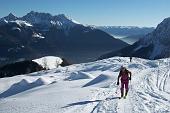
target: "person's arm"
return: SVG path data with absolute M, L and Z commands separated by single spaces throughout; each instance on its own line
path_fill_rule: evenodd
M 132 74 L 128 69 L 129 80 L 131 80 L 131 76 Z
M 120 70 L 117 81 L 117 85 L 119 85 L 119 80 L 121 76 L 121 72 Z

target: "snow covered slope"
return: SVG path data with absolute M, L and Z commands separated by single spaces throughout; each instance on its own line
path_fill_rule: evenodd
M 67 67 L 61 67 L 47 71 L 38 72 L 25 75 L 19 75 L 14 77 L 4 78 L 0 78 L 0 113 L 162 113 L 162 112 L 166 113 L 170 112 L 170 70 L 170 59 L 150 60 L 146 60 L 138 58 L 133 58 L 132 63 L 129 63 L 129 58 L 124 57 L 115 57 L 99 61 L 81 64 L 72 65 Z M 117 87 L 116 82 L 119 69 L 121 65 L 126 66 L 132 73 L 132 79 L 129 86 L 129 93 L 126 99 L 117 99 L 120 95 L 119 87 Z
M 46 65 L 48 69 L 52 69 L 57 67 L 62 63 L 62 59 L 58 57 L 52 56 L 45 56 L 47 57 L 43 57 L 38 59 L 32 60 L 35 62 L 44 67 L 46 67 L 43 65 Z

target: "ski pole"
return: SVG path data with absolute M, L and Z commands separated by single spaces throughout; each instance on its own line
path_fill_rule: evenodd
M 115 93 L 117 94 L 119 89 L 119 85 L 117 85 L 116 92 Z

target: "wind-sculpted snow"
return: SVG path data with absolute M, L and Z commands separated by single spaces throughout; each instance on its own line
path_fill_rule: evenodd
M 89 82 L 82 87 L 92 86 L 103 87 L 109 87 L 109 85 L 113 82 L 114 78 L 112 75 L 102 74 L 98 76 L 94 79 Z
M 38 72 L 25 75 L 20 75 L 12 77 L 2 78 L 0 80 L 0 113 L 170 113 L 170 72 L 170 59 L 151 60 L 147 60 L 138 58 L 133 58 L 131 63 L 128 57 L 114 57 L 112 58 L 94 62 L 73 65 L 65 67 L 60 67 L 56 69 L 45 71 Z M 116 86 L 117 78 L 118 74 L 122 65 L 132 72 L 132 79 L 129 83 L 129 91 L 128 95 L 126 99 L 117 99 L 120 95 L 120 86 Z
M 93 75 L 89 74 L 90 73 L 83 72 L 79 71 L 81 72 L 75 72 L 71 73 L 69 77 L 65 79 L 68 80 L 75 80 L 86 79 L 90 79 L 94 78 Z
M 0 94 L 0 98 L 3 98 L 11 96 L 22 92 L 30 89 L 36 87 L 43 85 L 50 84 L 51 82 L 49 80 L 41 78 L 38 78 L 37 80 L 33 82 L 31 82 L 27 81 L 29 80 L 23 79 L 19 82 L 14 84 L 8 89 L 4 92 Z

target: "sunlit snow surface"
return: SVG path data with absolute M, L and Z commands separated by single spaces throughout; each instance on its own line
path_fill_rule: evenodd
M 52 56 L 44 56 L 46 57 L 37 58 L 39 59 L 34 59 L 33 61 L 44 67 L 44 64 L 46 64 L 48 69 L 52 69 L 57 67 L 58 66 L 62 63 L 62 59 L 58 57 Z
M 19 75 L 14 77 L 4 78 L 0 78 L 0 113 L 169 113 L 170 111 L 170 69 L 170 59 L 164 59 L 152 61 L 137 58 L 133 58 L 132 63 L 129 63 L 129 58 L 118 57 L 114 57 L 109 59 L 88 63 L 72 65 L 67 67 L 61 67 L 47 71 L 38 72 L 25 75 Z M 120 95 L 119 87 L 117 87 L 116 82 L 119 70 L 121 65 L 126 66 L 132 73 L 132 79 L 129 85 L 129 93 L 126 99 L 117 99 Z
M 20 20 L 16 20 L 14 21 L 10 21 L 11 23 L 15 23 L 19 25 L 19 26 L 23 26 L 22 25 L 31 27 L 32 25 L 29 23 L 25 21 Z

